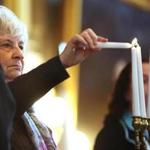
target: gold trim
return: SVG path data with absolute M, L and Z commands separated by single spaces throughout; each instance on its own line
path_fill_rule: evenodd
M 150 11 L 150 0 L 121 0 L 124 2 L 128 4 L 143 10 L 146 11 Z

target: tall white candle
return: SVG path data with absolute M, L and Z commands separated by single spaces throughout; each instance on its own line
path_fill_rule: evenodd
M 150 63 L 149 65 L 149 79 L 148 84 L 149 82 L 148 87 L 148 95 L 147 108 L 147 117 L 150 118 Z M 149 56 L 149 63 L 150 61 L 150 54 Z
M 142 63 L 141 50 L 141 46 L 140 48 L 139 43 L 136 48 L 137 52 L 138 60 L 138 76 L 139 86 L 139 90 L 140 104 L 141 117 L 147 118 L 146 117 L 146 111 L 145 100 L 144 85 L 143 80 L 144 82 L 143 77 L 143 70 Z
M 138 68 L 137 63 L 137 52 L 136 52 L 137 50 L 135 46 L 132 47 L 131 51 L 132 67 L 132 110 L 133 116 L 141 116 L 140 108 L 140 104 L 139 100 L 140 102 L 139 95 L 139 87 L 138 89 L 139 85 L 138 79 L 138 75 L 137 66 Z M 136 43 L 136 39 L 135 38 L 132 42 L 133 45 Z
M 132 46 L 132 44 L 124 42 L 98 42 L 97 45 L 98 48 L 109 48 L 122 49 L 130 49 Z

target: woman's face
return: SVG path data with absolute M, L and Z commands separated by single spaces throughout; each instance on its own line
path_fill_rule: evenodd
M 21 75 L 23 70 L 24 64 L 23 46 L 23 42 L 18 39 L 18 38 L 8 35 L 0 35 L 0 65 L 1 65 L 5 75 L 6 82 L 14 80 L 17 77 Z

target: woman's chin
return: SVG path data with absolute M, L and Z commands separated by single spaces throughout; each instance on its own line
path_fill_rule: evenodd
M 13 72 L 6 77 L 7 82 L 8 81 L 11 81 L 20 76 L 21 74 L 22 76 L 22 72 L 18 71 L 14 72 Z

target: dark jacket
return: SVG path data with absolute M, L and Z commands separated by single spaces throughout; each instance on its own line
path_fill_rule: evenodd
M 13 121 L 15 112 L 15 100 L 14 100 L 12 95 L 6 83 L 5 82 L 4 76 L 1 66 L 0 69 L 0 150 L 9 150 L 10 148 L 10 138 L 12 126 Z
M 64 67 L 61 63 L 59 57 L 57 56 L 36 68 L 28 73 L 21 76 L 14 80 L 13 82 L 9 83 L 9 86 L 11 90 L 16 101 L 17 106 L 15 118 L 14 122 L 14 126 L 11 141 L 12 150 L 35 150 L 35 148 L 31 140 L 28 135 L 27 130 L 23 121 L 21 117 L 22 117 L 23 113 L 29 109 L 33 103 L 45 94 L 52 88 L 64 80 L 69 77 L 69 76 Z
M 125 132 L 123 127 L 120 121 L 113 116 L 109 116 L 107 119 L 103 128 L 98 134 L 96 138 L 95 144 L 94 146 L 94 150 L 133 150 L 135 149 L 134 144 L 128 141 L 125 136 Z M 129 129 L 127 129 L 129 134 L 130 138 L 133 139 L 133 131 L 132 131 Z

